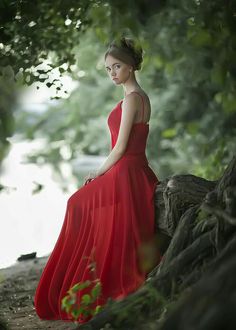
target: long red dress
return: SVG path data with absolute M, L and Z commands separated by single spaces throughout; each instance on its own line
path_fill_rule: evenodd
M 143 245 L 153 241 L 154 235 L 154 192 L 159 181 L 154 172 L 149 166 L 145 152 L 147 139 L 149 131 L 149 124 L 143 122 L 143 117 L 141 122 L 133 124 L 126 150 L 122 157 L 106 172 L 80 188 L 68 200 L 63 225 L 57 241 L 44 269 L 37 287 L 34 299 L 35 310 L 41 319 L 54 320 L 58 319 L 65 320 L 73 320 L 61 307 L 61 299 L 67 294 L 67 290 L 77 282 L 94 279 L 89 265 L 92 261 L 96 261 L 96 274 L 102 284 L 102 294 L 97 300 L 96 305 L 104 305 L 109 297 L 115 300 L 119 300 L 138 289 L 146 280 L 147 270 L 141 266 L 145 258 L 140 252 Z M 111 135 L 111 148 L 115 146 L 117 140 L 122 112 L 122 99 L 110 113 L 107 121 Z M 81 317 L 77 321 L 84 324 L 92 317 Z M 157 264 L 160 256 L 157 250 Z M 85 288 L 83 294 L 87 292 Z M 78 303 L 80 298 L 78 293 Z

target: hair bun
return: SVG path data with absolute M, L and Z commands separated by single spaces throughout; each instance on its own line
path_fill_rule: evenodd
M 134 70 L 140 70 L 143 59 L 143 51 L 141 46 L 134 42 L 134 40 L 130 38 L 126 37 L 122 37 L 119 39 L 113 40 L 109 46 L 108 52 L 105 54 L 111 53 L 113 48 L 120 49 L 121 52 L 125 53 L 132 58 L 133 66 L 134 66 Z
M 135 63 L 135 70 L 140 70 L 142 61 L 143 61 L 143 52 L 142 47 L 136 44 L 135 43 L 133 39 L 126 37 L 122 37 L 120 40 L 121 46 L 125 48 L 130 52 L 134 59 Z

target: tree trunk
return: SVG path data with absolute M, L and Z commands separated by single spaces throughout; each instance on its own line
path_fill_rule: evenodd
M 168 178 L 157 186 L 155 197 L 156 215 L 156 230 L 159 247 L 164 254 L 162 261 L 150 272 L 145 284 L 137 291 L 118 302 L 110 301 L 103 311 L 98 314 L 86 324 L 79 327 L 79 329 L 101 329 L 106 323 L 109 329 L 139 329 L 186 330 L 193 329 L 198 330 L 209 329 L 236 328 L 236 316 L 233 309 L 236 302 L 236 283 L 234 278 L 236 273 L 236 156 L 231 161 L 220 179 L 212 182 L 192 175 L 178 175 Z M 168 313 L 168 306 L 179 300 L 178 306 Z

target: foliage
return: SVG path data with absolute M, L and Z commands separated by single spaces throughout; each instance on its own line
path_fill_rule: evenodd
M 89 264 L 88 267 L 93 278 L 92 280 L 81 281 L 75 284 L 67 291 L 67 295 L 62 298 L 61 302 L 61 306 L 63 310 L 65 310 L 68 315 L 72 316 L 74 320 L 78 320 L 78 318 L 82 318 L 96 315 L 98 313 L 103 309 L 102 305 L 96 305 L 98 299 L 101 295 L 102 291 L 102 285 L 100 280 L 96 274 L 96 261 L 94 260 L 94 256 L 92 253 L 92 260 Z M 78 296 L 80 297 L 79 299 L 80 301 L 78 303 Z M 85 289 L 86 293 L 83 293 Z
M 235 62 L 231 60 L 235 58 L 236 44 L 235 36 L 236 24 L 233 14 L 235 12 L 233 2 L 228 2 L 227 6 L 221 1 L 208 2 L 202 1 L 181 1 L 178 6 L 174 6 L 174 1 L 169 1 L 169 5 L 150 19 L 147 29 L 153 42 L 151 50 L 152 55 L 150 59 L 153 64 L 153 86 L 156 86 L 156 94 L 158 113 L 154 120 L 159 128 L 155 137 L 157 141 L 157 147 L 161 153 L 160 162 L 164 165 L 169 167 L 172 174 L 191 170 L 195 174 L 204 173 L 212 178 L 216 178 L 220 171 L 215 171 L 215 160 L 211 155 L 218 153 L 217 149 L 223 144 L 224 152 L 217 160 L 225 165 L 235 151 L 235 146 L 232 146 L 231 140 L 235 138 L 235 127 L 234 123 L 236 118 L 235 95 L 235 81 L 236 77 Z M 208 170 L 204 171 L 204 163 L 208 165 Z M 152 29 L 155 23 L 156 27 Z M 211 166 L 211 174 L 209 170 Z
M 68 293 L 62 300 L 61 305 L 63 310 L 66 310 L 67 314 L 71 315 L 75 321 L 82 316 L 87 317 L 96 315 L 103 308 L 98 304 L 94 310 L 92 307 L 93 303 L 95 302 L 100 294 L 101 290 L 101 284 L 98 279 L 91 282 L 89 280 L 82 282 L 78 282 L 71 288 L 67 291 Z M 81 301 L 78 306 L 77 300 L 77 296 L 78 292 L 86 288 L 89 288 L 92 284 L 93 286 L 91 290 L 91 294 L 86 293 L 81 296 Z
M 15 97 L 14 87 L 12 85 L 12 71 L 9 66 L 3 70 L 3 74 L 0 78 L 0 91 L 1 89 L 0 98 L 0 163 L 4 158 L 9 150 L 10 144 L 7 138 L 11 137 L 14 132 L 15 128 L 15 123 L 13 114 L 15 102 L 16 102 Z
M 71 51 L 77 32 L 82 33 L 88 24 L 87 11 L 93 1 L 80 1 L 80 5 L 78 8 L 78 2 L 74 0 L 68 2 L 62 1 L 41 1 L 37 0 L 33 2 L 28 0 L 20 1 L 14 0 L 10 2 L 6 1 L 1 1 L 1 18 L 0 22 L 1 26 L 0 33 L 1 47 L 2 51 L 0 59 L 1 67 L 4 67 L 10 63 L 15 73 L 22 72 L 24 77 L 24 83 L 31 85 L 35 81 L 44 82 L 52 69 L 60 66 L 65 63 L 69 64 L 73 62 L 73 55 Z M 36 69 L 38 65 L 42 64 L 47 57 L 53 56 L 53 61 L 47 70 Z M 62 67 L 59 71 L 63 72 L 65 71 Z M 70 73 L 70 66 L 66 70 Z
M 52 72 L 57 68 L 61 76 L 69 74 L 80 83 L 68 99 L 60 101 L 57 107 L 51 107 L 43 115 L 31 114 L 22 111 L 17 113 L 18 131 L 26 132 L 26 137 L 31 138 L 44 135 L 47 143 L 45 149 L 30 158 L 36 162 L 39 158 L 51 163 L 60 172 L 59 164 L 63 159 L 61 148 L 68 149 L 66 161 L 72 161 L 81 152 L 89 154 L 107 154 L 109 146 L 109 133 L 104 123 L 109 112 L 122 95 L 119 89 L 114 90 L 103 70 L 103 54 L 106 45 L 115 35 L 124 34 L 138 37 L 145 50 L 145 59 L 142 70 L 138 75 L 142 86 L 149 94 L 152 105 L 152 115 L 147 154 L 159 177 L 186 172 L 204 176 L 210 179 L 216 179 L 222 172 L 235 150 L 236 95 L 235 91 L 236 71 L 236 29 L 235 2 L 228 0 L 205 1 L 197 0 L 182 0 L 177 3 L 173 0 L 156 2 L 134 1 L 83 1 L 77 2 L 72 0 L 67 2 L 37 1 L 33 3 L 27 0 L 19 2 L 14 0 L 9 3 L 5 1 L 1 3 L 4 14 L 0 21 L 0 47 L 2 51 L 0 58 L 0 68 L 10 65 L 15 74 L 15 78 L 26 84 L 45 83 L 50 89 L 54 84 L 58 90 L 66 88 L 53 78 Z M 50 62 L 46 68 L 39 68 L 46 59 Z

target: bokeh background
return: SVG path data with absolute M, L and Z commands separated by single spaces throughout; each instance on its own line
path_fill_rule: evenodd
M 38 256 L 48 254 L 54 246 L 63 221 L 67 198 L 82 185 L 84 176 L 91 170 L 96 169 L 110 152 L 110 135 L 107 123 L 107 117 L 114 106 L 123 96 L 122 87 L 116 87 L 107 76 L 104 66 L 104 53 L 109 42 L 118 36 L 124 35 L 135 38 L 142 46 L 145 52 L 142 70 L 137 73 L 137 79 L 150 97 L 152 108 L 147 154 L 151 166 L 160 180 L 172 175 L 190 173 L 211 180 L 218 179 L 236 150 L 236 6 L 234 1 L 226 0 L 205 1 L 201 0 L 137 1 L 116 0 L 112 1 L 77 1 L 0 0 L 0 222 L 0 268 L 12 264 L 20 254 L 36 251 Z

